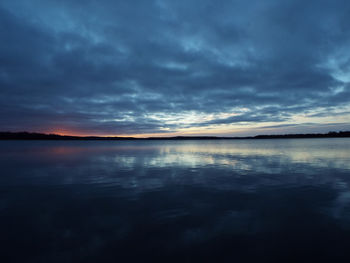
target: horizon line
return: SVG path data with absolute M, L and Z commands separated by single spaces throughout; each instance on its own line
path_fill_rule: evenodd
M 163 137 L 152 136 L 150 137 L 117 136 L 113 136 L 83 135 L 71 135 L 67 134 L 47 133 L 34 132 L 22 131 L 18 132 L 4 131 L 0 131 L 0 140 L 7 139 L 16 139 L 41 140 L 39 139 L 48 140 L 70 139 L 75 140 L 95 140 L 93 139 L 100 140 L 138 140 L 157 139 L 161 140 L 172 139 L 253 139 L 276 138 L 320 138 L 329 137 L 327 138 L 336 137 L 350 137 L 350 131 L 330 131 L 326 133 L 296 133 L 274 134 L 261 134 L 253 136 L 213 136 L 215 135 L 201 136 L 195 135 L 191 136 L 183 135 Z

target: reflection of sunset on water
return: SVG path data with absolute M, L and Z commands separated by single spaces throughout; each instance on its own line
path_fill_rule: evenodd
M 243 140 L 198 140 L 174 141 L 170 140 L 152 141 L 137 140 L 119 141 L 0 141 L 0 163 L 2 170 L 0 178 L 0 228 L 2 235 L 17 242 L 26 242 L 26 246 L 45 247 L 44 258 L 51 257 L 51 245 L 56 244 L 61 249 L 54 250 L 54 258 L 61 250 L 71 252 L 71 247 L 67 248 L 67 242 L 79 242 L 73 247 L 77 252 L 88 238 L 86 249 L 94 249 L 99 256 L 104 254 L 105 248 L 118 246 L 125 249 L 125 243 L 130 241 L 127 248 L 133 252 L 151 244 L 148 249 L 161 246 L 166 239 L 180 254 L 197 244 L 211 246 L 223 237 L 230 236 L 230 240 L 222 239 L 225 246 L 230 248 L 225 253 L 231 252 L 232 238 L 238 243 L 244 240 L 252 240 L 261 247 L 266 245 L 265 240 L 271 240 L 271 230 L 282 235 L 275 237 L 274 247 L 284 239 L 286 234 L 298 237 L 294 247 L 300 248 L 300 237 L 306 238 L 318 232 L 324 240 L 339 238 L 339 233 L 346 233 L 350 240 L 350 223 L 349 208 L 350 186 L 349 178 L 350 166 L 350 140 L 346 138 L 324 139 Z M 11 247 L 17 251 L 18 247 L 6 241 L 1 247 Z M 35 238 L 23 241 L 23 235 L 28 233 Z M 311 243 L 307 242 L 301 246 L 309 249 Z M 248 252 L 253 247 L 249 244 L 244 247 Z M 148 242 L 136 243 L 141 239 Z
M 247 170 L 254 168 L 248 162 L 256 161 L 261 158 L 273 160 L 277 160 L 282 163 L 302 163 L 314 165 L 319 167 L 336 166 L 350 168 L 350 164 L 347 160 L 349 156 L 347 145 L 342 139 L 314 139 L 308 140 L 306 145 L 304 139 L 286 139 L 284 140 L 200 140 L 173 141 L 171 140 L 151 141 L 47 141 L 40 142 L 34 150 L 31 150 L 31 158 L 52 158 L 59 157 L 63 159 L 72 157 L 79 158 L 85 157 L 90 159 L 101 158 L 109 162 L 116 162 L 122 165 L 132 166 L 137 164 L 141 164 L 147 167 L 164 167 L 179 166 L 183 167 L 224 166 Z M 22 153 L 28 151 L 24 142 L 21 149 L 17 149 Z M 337 147 L 337 151 L 331 151 L 330 147 Z M 16 151 L 16 147 L 8 151 L 11 152 Z M 137 157 L 143 155 L 142 159 Z

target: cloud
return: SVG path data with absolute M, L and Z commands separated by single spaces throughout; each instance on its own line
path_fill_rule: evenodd
M 212 1 L 138 1 L 132 4 L 121 1 L 30 1 L 5 1 L 0 4 L 0 30 L 2 38 L 0 45 L 0 112 L 1 130 L 29 130 L 44 131 L 54 127 L 62 127 L 99 134 L 120 134 L 172 132 L 188 127 L 224 126 L 245 122 L 251 123 L 292 122 L 293 116 L 306 115 L 310 118 L 322 116 L 332 118 L 333 109 L 338 109 L 336 117 L 349 116 L 347 106 L 350 100 L 349 76 L 350 64 L 348 49 L 350 42 L 350 4 L 346 1 L 308 1 L 294 0 L 245 2 L 224 0 L 219 3 Z M 155 119 L 155 115 L 183 116 L 190 112 L 198 116 L 213 114 L 213 119 L 184 124 Z M 234 116 L 221 118 L 226 113 Z

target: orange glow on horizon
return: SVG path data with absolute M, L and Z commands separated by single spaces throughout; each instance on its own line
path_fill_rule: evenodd
M 192 131 L 182 131 L 167 133 L 166 132 L 160 133 L 153 133 L 131 134 L 107 134 L 91 133 L 83 131 L 68 129 L 58 128 L 60 129 L 48 129 L 44 131 L 39 131 L 48 134 L 54 134 L 62 136 L 69 136 L 86 137 L 90 136 L 105 137 L 125 137 L 123 138 L 130 137 L 138 138 L 161 137 L 165 137 L 188 136 L 235 136 L 233 134 L 238 132 L 243 132 L 243 130 L 238 129 L 234 131 L 230 130 L 230 131 L 226 130 L 204 131 L 198 131 L 200 130 Z

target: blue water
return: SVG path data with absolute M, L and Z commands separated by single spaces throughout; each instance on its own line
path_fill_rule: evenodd
M 0 262 L 286 262 L 350 262 L 350 139 L 306 139 L 187 141 L 0 141 Z

